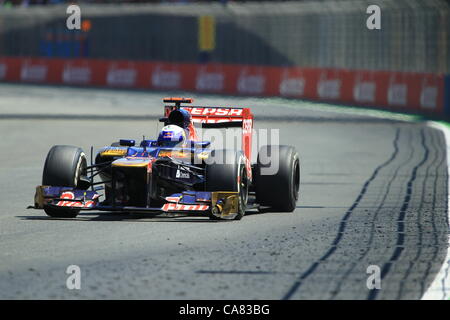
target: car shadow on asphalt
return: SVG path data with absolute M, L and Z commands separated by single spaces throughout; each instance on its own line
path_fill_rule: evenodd
M 100 212 L 92 212 L 86 213 L 84 212 L 79 214 L 76 218 L 55 218 L 44 215 L 17 216 L 15 217 L 24 220 L 51 221 L 92 221 L 109 222 L 113 221 L 134 222 L 182 222 L 186 223 L 190 222 L 199 223 L 218 223 L 231 222 L 235 220 L 212 220 L 205 216 L 185 216 L 187 215 L 171 216 L 158 214 L 140 213 Z M 250 216 L 259 213 L 257 212 L 246 212 L 246 216 Z

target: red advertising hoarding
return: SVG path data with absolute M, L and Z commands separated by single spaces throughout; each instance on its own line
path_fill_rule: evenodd
M 207 64 L 200 64 L 94 59 L 63 59 L 0 57 L 0 81 L 13 82 L 125 88 L 133 88 L 169 91 L 179 90 L 203 93 L 255 96 L 277 96 L 383 108 L 406 112 L 422 112 L 439 115 L 444 113 L 444 76 L 436 74 L 377 71 L 290 67 L 254 66 L 211 63 Z

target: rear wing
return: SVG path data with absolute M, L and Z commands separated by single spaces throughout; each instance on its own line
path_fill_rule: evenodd
M 223 128 L 230 127 L 241 127 L 245 119 L 253 119 L 253 115 L 251 113 L 249 108 L 235 108 L 221 107 L 199 106 L 181 106 L 180 108 L 189 112 L 192 118 L 192 123 L 201 123 L 203 127 L 207 127 L 212 128 L 219 127 Z M 165 113 L 166 117 L 171 111 L 176 108 L 173 106 L 166 106 Z
M 163 101 L 167 103 L 175 103 L 175 106 L 166 105 L 164 111 L 164 116 L 168 117 L 171 111 L 179 108 L 189 112 L 193 123 L 200 123 L 205 128 L 217 128 L 240 127 L 242 128 L 242 148 L 248 160 L 251 160 L 251 149 L 253 126 L 253 115 L 251 112 L 250 108 L 224 107 L 198 106 L 181 106 L 181 103 L 192 103 L 194 100 L 187 98 L 165 98 Z
M 192 103 L 194 99 L 188 98 L 170 97 L 172 98 L 165 98 L 162 100 L 166 103 L 173 103 L 176 105 L 165 105 L 164 116 L 168 117 L 171 111 L 178 109 L 182 109 L 188 111 L 192 118 L 192 123 L 201 123 L 203 127 L 238 127 L 242 126 L 244 129 L 244 122 L 246 122 L 246 129 L 251 122 L 243 120 L 253 120 L 253 115 L 250 110 L 250 108 L 224 107 L 198 106 L 181 106 L 181 103 Z

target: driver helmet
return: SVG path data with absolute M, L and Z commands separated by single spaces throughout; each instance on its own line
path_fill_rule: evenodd
M 159 134 L 157 142 L 159 146 L 168 147 L 173 147 L 180 146 L 184 145 L 187 139 L 186 138 L 186 134 L 183 128 L 180 127 L 176 125 L 168 125 L 163 127 Z

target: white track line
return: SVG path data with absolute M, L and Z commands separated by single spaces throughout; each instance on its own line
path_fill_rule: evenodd
M 443 264 L 440 269 L 431 285 L 426 291 L 422 297 L 422 300 L 443 300 L 450 299 L 450 237 L 448 238 L 449 246 L 447 250 L 447 254 Z M 430 121 L 428 124 L 430 126 L 440 130 L 444 133 L 446 144 L 446 150 L 448 177 L 449 177 L 448 186 L 448 192 L 450 188 L 450 129 L 447 127 L 439 123 Z M 447 200 L 448 205 L 447 208 L 450 208 L 450 193 Z M 448 210 L 448 222 L 450 222 L 450 213 Z

